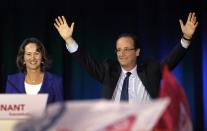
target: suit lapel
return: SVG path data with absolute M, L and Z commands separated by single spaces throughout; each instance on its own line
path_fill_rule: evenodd
M 18 89 L 20 93 L 26 93 L 25 88 L 24 81 L 25 83 L 25 74 L 21 72 L 20 72 L 18 76 L 18 78 L 16 82 L 18 85 L 19 86 L 16 86 Z M 14 84 L 15 84 L 15 83 L 14 82 Z
M 145 87 L 145 88 L 151 97 L 150 83 L 150 82 L 147 77 L 146 70 L 142 68 L 137 68 L 137 72 L 140 79 Z
M 49 88 L 51 83 L 49 74 L 46 72 L 44 74 L 43 82 L 40 90 L 39 93 L 48 93 L 48 88 Z
M 115 87 L 112 89 L 114 90 L 116 86 L 119 79 L 121 73 L 121 69 L 120 65 L 116 63 L 116 65 L 114 65 L 114 69 L 112 73 L 111 80 L 112 78 L 113 86 L 111 87 Z

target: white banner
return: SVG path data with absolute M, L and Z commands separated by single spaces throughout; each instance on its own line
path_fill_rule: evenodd
M 30 117 L 33 115 L 42 115 L 42 113 L 44 113 L 47 103 L 47 100 L 48 94 L 29 95 L 23 94 L 0 94 L 0 120 L 8 120 L 8 119 L 12 120 L 19 119 L 25 119 Z
M 125 103 L 127 102 L 116 103 L 112 101 L 103 100 L 81 101 L 69 101 L 64 104 L 62 103 L 57 103 L 49 106 L 45 115 L 39 118 L 34 118 L 18 123 L 15 127 L 14 131 L 29 130 L 38 131 L 42 130 L 47 131 L 118 131 L 123 130 L 121 131 L 130 130 L 134 131 L 145 130 L 152 130 L 155 125 L 164 111 L 168 105 L 170 101 L 168 98 L 163 98 L 161 99 L 153 100 L 152 102 L 144 103 Z

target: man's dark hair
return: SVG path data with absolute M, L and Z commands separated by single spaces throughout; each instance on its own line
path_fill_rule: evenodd
M 41 53 L 42 55 L 41 67 L 41 71 L 43 72 L 50 67 L 51 61 L 48 57 L 47 54 L 46 50 L 42 42 L 36 38 L 32 37 L 31 38 L 27 38 L 24 40 L 23 40 L 22 44 L 21 44 L 17 55 L 16 62 L 18 69 L 23 72 L 26 72 L 26 64 L 25 66 L 24 62 L 25 46 L 29 44 L 30 43 L 35 43 L 37 47 L 37 51 Z
M 132 39 L 134 42 L 134 48 L 136 49 L 140 48 L 140 44 L 138 42 L 136 35 L 135 35 L 131 33 L 124 33 L 120 34 L 117 38 L 117 40 L 122 37 L 128 37 L 132 38 Z

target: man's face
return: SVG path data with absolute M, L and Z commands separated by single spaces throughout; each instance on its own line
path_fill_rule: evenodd
M 118 39 L 116 43 L 116 48 L 117 58 L 121 66 L 126 70 L 131 70 L 134 66 L 135 68 L 137 57 L 138 55 L 139 57 L 140 50 L 139 48 L 137 49 L 134 48 L 134 42 L 132 38 L 128 37 L 122 37 Z

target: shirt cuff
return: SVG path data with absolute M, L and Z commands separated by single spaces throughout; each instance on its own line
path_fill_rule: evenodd
M 72 53 L 76 52 L 78 49 L 78 45 L 74 39 L 71 43 L 66 43 L 66 47 L 69 52 Z
M 190 42 L 185 41 L 181 39 L 181 44 L 183 48 L 187 49 L 189 47 L 190 43 Z

